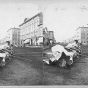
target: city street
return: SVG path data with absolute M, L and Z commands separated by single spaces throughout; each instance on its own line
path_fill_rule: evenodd
M 17 85 L 22 86 L 22 85 L 26 86 L 33 85 L 88 85 L 88 58 L 84 57 L 82 57 L 75 63 L 74 64 L 70 69 L 57 67 L 55 66 L 49 66 L 42 63 L 42 49 L 19 48 L 14 48 L 14 53 L 15 51 L 13 59 L 3 68 L 0 68 L 0 86 L 10 86 Z M 88 55 L 88 48 L 83 48 L 83 54 Z M 43 57 L 46 58 L 48 57 Z
M 52 66 L 44 64 L 43 68 L 44 66 L 44 72 L 43 70 L 44 74 L 44 85 L 88 85 L 88 58 L 84 57 L 81 57 L 78 61 L 74 63 L 74 64 L 70 69 L 66 68 L 62 68 L 54 66 Z M 86 47 L 81 49 L 83 49 L 83 54 L 88 55 L 88 45 L 86 49 Z M 46 58 L 45 56 L 44 58 Z
M 12 85 L 10 86 L 16 85 L 20 85 L 18 86 L 25 85 L 39 85 L 43 84 L 43 73 L 42 58 L 42 49 L 37 49 L 21 48 L 15 48 L 14 51 L 15 53 L 13 54 L 15 54 L 13 58 L 3 69 L 1 67 L 0 72 L 0 86 L 7 86 Z
M 0 86 L 33 86 L 38 85 L 42 86 L 53 85 L 62 85 L 88 85 L 88 19 L 88 1 L 86 0 L 85 2 L 80 0 L 81 1 L 67 1 L 51 0 L 45 1 L 47 0 L 19 0 L 15 2 L 15 0 L 13 1 L 9 0 L 9 2 L 5 0 L 3 3 L 1 0 L 0 7 L 0 23 L 1 21 L 0 30 L 1 28 L 0 37 Z M 80 55 L 81 53 L 81 49 L 82 51 L 82 55 Z M 54 66 L 57 65 L 59 66 Z

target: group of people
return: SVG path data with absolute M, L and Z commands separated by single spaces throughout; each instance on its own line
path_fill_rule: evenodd
M 75 59 L 79 58 L 80 50 L 80 42 L 79 44 L 78 40 L 76 40 L 72 43 L 69 43 L 68 45 L 64 47 L 64 46 L 58 44 L 52 47 L 51 49 L 53 57 L 49 58 L 48 60 L 44 59 L 43 62 L 50 65 L 50 64 L 59 65 L 61 67 L 71 66 L 73 64 L 74 60 Z M 48 53 L 47 52 L 47 54 L 48 54 Z

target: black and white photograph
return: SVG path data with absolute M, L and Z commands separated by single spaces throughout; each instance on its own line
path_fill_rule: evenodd
M 63 85 L 65 87 L 70 86 L 68 87 L 74 86 L 74 85 L 82 88 L 82 86 L 88 85 L 88 1 L 86 0 L 33 0 L 4 0 L 0 2 L 0 86 L 22 86 L 20 87 L 26 86 L 30 87 L 31 86 L 57 86 L 62 88 Z
M 44 42 L 43 59 L 43 65 L 44 63 L 43 69 L 43 73 L 44 77 L 43 84 L 46 85 L 88 85 L 88 1 L 81 1 L 83 0 L 78 1 L 74 1 L 70 0 L 72 1 L 57 1 L 59 2 L 49 4 L 44 10 L 43 17 L 43 22 L 44 34 L 47 35 L 48 35 L 48 39 L 46 35 L 46 37 Z
M 35 4 L 31 3 L 24 3 L 26 2 L 18 3 L 11 3 L 5 2 L 7 3 L 0 3 L 0 25 L 0 46 L 0 86 L 21 86 L 38 85 L 42 85 L 43 83 L 43 62 L 42 58 L 43 54 L 42 43 L 43 43 L 42 39 L 43 35 L 42 36 L 43 23 L 43 19 L 42 21 L 43 15 L 39 6 Z

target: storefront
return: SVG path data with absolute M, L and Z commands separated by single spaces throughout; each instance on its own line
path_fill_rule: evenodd
M 43 37 L 37 37 L 36 42 L 37 45 L 43 45 Z
M 32 39 L 28 39 L 24 40 L 23 44 L 25 45 L 23 46 L 31 46 L 32 44 Z

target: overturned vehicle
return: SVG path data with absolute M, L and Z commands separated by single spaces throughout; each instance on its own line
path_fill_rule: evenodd
M 11 60 L 12 56 L 12 52 L 9 52 L 4 49 L 0 49 L 0 67 L 2 67 L 6 65 L 6 63 L 7 63 Z
M 49 55 L 53 56 L 48 59 L 43 59 L 43 61 L 45 64 L 52 65 L 56 65 L 62 67 L 71 67 L 75 61 L 76 61 L 80 58 L 81 54 L 81 51 L 79 47 L 78 46 L 70 47 L 64 47 L 61 45 L 58 44 L 56 45 L 51 48 L 51 52 L 47 52 L 44 54 Z

